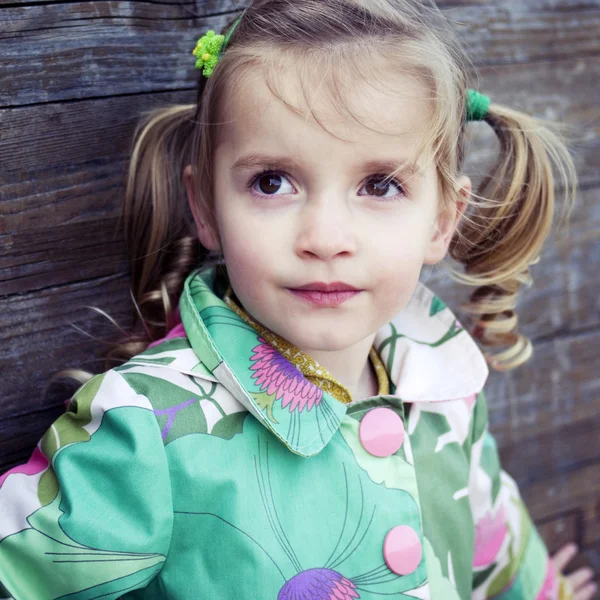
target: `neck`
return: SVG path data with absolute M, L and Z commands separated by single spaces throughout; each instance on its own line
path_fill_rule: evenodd
M 343 350 L 325 351 L 301 348 L 301 350 L 314 359 L 328 371 L 342 384 L 348 388 L 353 400 L 357 400 L 368 397 L 377 395 L 379 386 L 376 374 L 369 358 L 369 352 L 374 340 L 374 334 Z

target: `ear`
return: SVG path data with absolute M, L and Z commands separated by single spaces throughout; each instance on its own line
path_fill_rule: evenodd
M 424 264 L 436 264 L 442 260 L 446 256 L 449 245 L 467 206 L 467 201 L 471 194 L 472 190 L 472 184 L 470 179 L 465 176 L 461 176 L 458 180 L 457 185 L 458 199 L 455 203 L 451 203 L 449 208 L 444 210 L 437 216 L 436 220 L 433 224 L 433 234 L 429 242 L 425 256 Z
M 192 177 L 192 170 L 191 165 L 187 165 L 184 169 L 183 174 L 184 183 L 186 190 L 188 203 L 196 225 L 198 237 L 203 246 L 209 250 L 216 251 L 221 250 L 218 238 L 210 224 L 210 220 L 202 212 L 197 202 Z

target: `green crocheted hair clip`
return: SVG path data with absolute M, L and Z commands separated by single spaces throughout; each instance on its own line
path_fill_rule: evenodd
M 196 69 L 202 69 L 202 73 L 207 79 L 212 74 L 214 69 L 226 48 L 232 34 L 242 18 L 242 13 L 233 23 L 226 35 L 217 34 L 212 30 L 208 30 L 205 35 L 198 39 L 196 46 L 192 53 L 196 57 L 196 61 L 195 65 Z M 477 121 L 484 120 L 486 116 L 491 102 L 490 98 L 472 89 L 467 89 L 466 114 L 466 121 Z
M 192 53 L 196 57 L 196 61 L 195 65 L 196 69 L 203 69 L 202 73 L 207 79 L 211 75 L 214 69 L 222 55 L 228 43 L 230 38 L 241 19 L 243 15 L 239 15 L 230 28 L 226 36 L 214 33 L 214 30 L 208 30 L 205 35 L 198 39 L 196 46 Z

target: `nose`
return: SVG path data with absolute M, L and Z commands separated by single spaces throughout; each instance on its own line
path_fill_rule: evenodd
M 356 253 L 357 247 L 357 240 L 351 213 L 347 205 L 330 198 L 324 200 L 308 201 L 299 217 L 299 230 L 296 241 L 296 252 L 302 258 L 317 258 L 323 260 L 330 260 L 336 257 L 350 256 Z

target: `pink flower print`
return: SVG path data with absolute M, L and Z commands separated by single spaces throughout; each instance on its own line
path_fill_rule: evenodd
M 37 474 L 43 471 L 48 467 L 49 463 L 47 459 L 37 447 L 36 447 L 27 463 L 15 467 L 0 476 L 0 488 L 9 475 L 19 473 L 29 475 Z
M 503 507 L 501 507 L 494 518 L 489 512 L 476 524 L 475 531 L 474 552 L 473 567 L 486 567 L 493 563 L 496 558 L 504 540 L 507 534 L 507 529 L 505 513 Z
M 548 558 L 546 572 L 546 576 L 541 589 L 536 598 L 536 600 L 553 600 L 558 597 L 559 591 L 559 584 L 557 574 L 550 558 Z
M 336 571 L 324 568 L 315 568 L 301 572 L 285 583 L 278 595 L 278 600 L 293 600 L 305 598 L 313 600 L 350 600 L 359 599 L 360 597 L 356 591 L 356 585 Z
M 467 407 L 467 408 L 472 409 L 472 408 L 475 403 L 477 398 L 477 394 L 473 394 L 469 396 L 468 396 L 463 399 Z
M 276 400 L 281 400 L 284 408 L 290 405 L 289 409 L 290 413 L 298 408 L 300 413 L 306 407 L 309 412 L 314 405 L 318 405 L 321 401 L 323 392 L 319 387 L 308 381 L 298 369 L 262 338 L 258 338 L 261 343 L 253 349 L 254 354 L 250 357 L 254 364 L 250 367 L 254 372 L 252 376 L 260 390 L 270 395 L 276 394 Z

